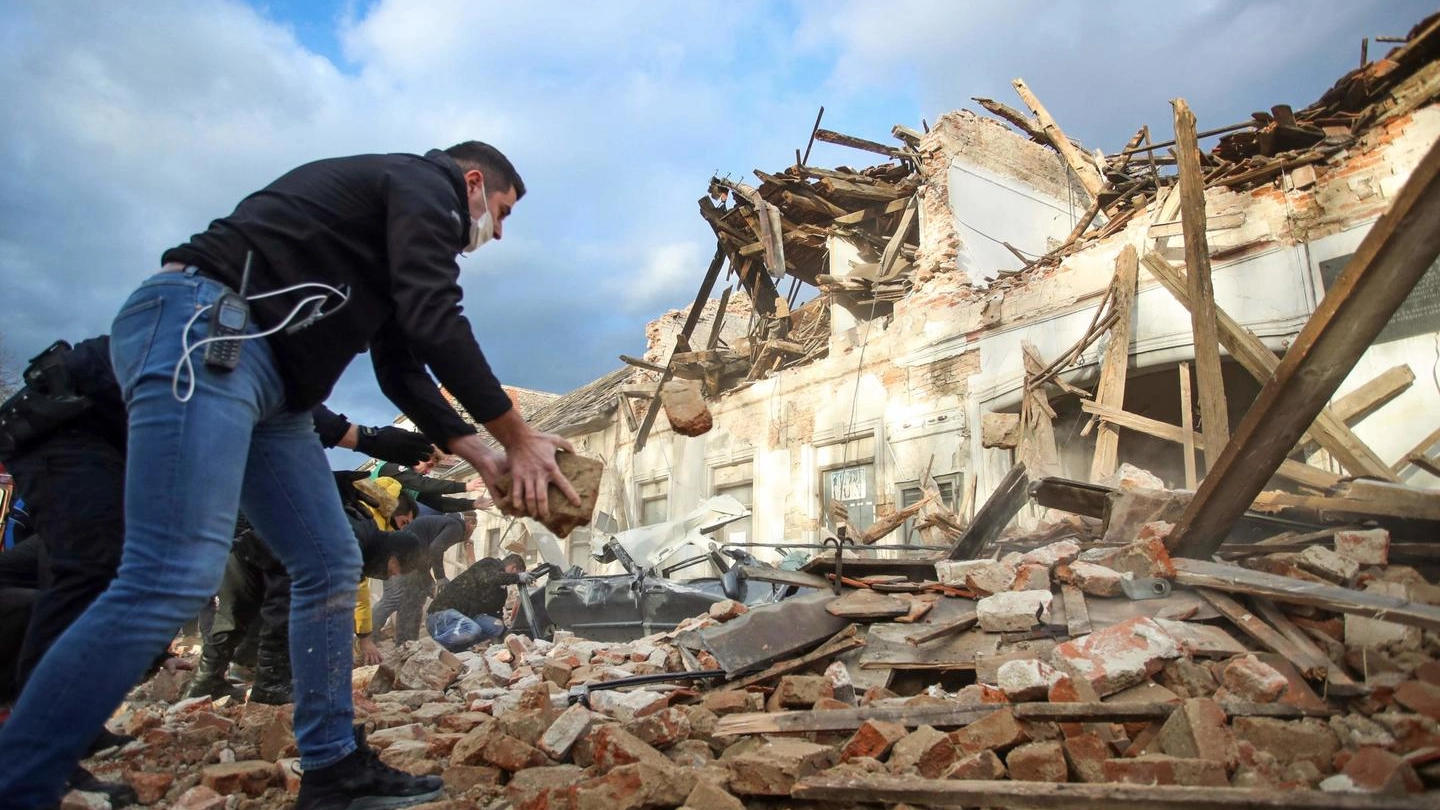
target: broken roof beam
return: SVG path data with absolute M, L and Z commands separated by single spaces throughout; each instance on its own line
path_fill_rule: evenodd
M 1012 83 L 1017 93 L 1035 115 L 1043 133 L 1048 141 L 1062 156 L 1083 185 L 1093 198 L 1099 195 L 1104 187 L 1104 182 L 1091 161 L 1081 154 L 1080 150 L 1074 146 L 1038 99 L 1022 79 L 1016 78 Z
M 1339 278 L 1329 290 L 1267 382 L 1179 520 L 1173 536 L 1175 554 L 1206 559 L 1212 555 L 1334 393 L 1440 254 L 1440 231 L 1432 227 L 1440 218 L 1440 145 L 1433 145 L 1404 185 L 1391 208 L 1374 224 Z M 1389 468 L 1381 468 L 1387 478 L 1394 478 Z
M 1048 140 L 1039 122 L 1027 115 L 999 101 L 981 97 L 973 97 L 972 100 L 994 115 L 1006 121 L 1019 129 L 1034 141 L 1045 144 Z
M 1352 474 L 1372 476 L 1391 481 L 1397 480 L 1394 472 L 1329 409 L 1323 409 L 1312 425 L 1307 425 L 1308 433 Z M 1255 379 L 1263 384 L 1274 374 L 1281 362 L 1256 335 L 1217 307 L 1215 311 L 1220 343 Z M 1190 297 L 1182 271 L 1154 252 L 1146 255 L 1142 261 L 1155 279 L 1159 281 L 1183 307 L 1190 308 Z
M 817 127 L 814 132 L 813 137 L 817 140 L 853 148 L 882 155 L 892 159 L 896 159 L 909 156 L 902 150 L 879 143 Z
M 1179 197 L 1187 271 L 1186 276 L 1193 336 L 1193 349 L 1198 386 L 1202 433 L 1205 437 L 1207 470 L 1211 467 L 1229 440 L 1228 407 L 1225 394 L 1206 228 L 1206 207 L 1195 126 L 1195 117 L 1184 99 L 1174 99 L 1173 104 L 1179 174 Z

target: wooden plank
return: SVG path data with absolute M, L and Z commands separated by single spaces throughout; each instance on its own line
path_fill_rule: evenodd
M 1020 442 L 1015 457 L 1037 476 L 1058 475 L 1060 463 L 1053 423 L 1056 414 L 1049 402 L 1046 386 L 1047 381 L 1058 379 L 1050 374 L 1033 343 L 1022 339 L 1021 344 L 1025 374 L 1025 381 L 1022 397 Z
M 1307 496 L 1275 491 L 1260 493 L 1253 502 L 1256 508 L 1272 507 L 1305 509 L 1323 513 L 1339 515 L 1380 516 L 1398 519 L 1440 521 L 1440 492 L 1405 488 L 1392 484 L 1382 485 L 1405 492 L 1389 493 L 1378 491 L 1379 482 L 1349 481 L 1340 485 L 1335 496 Z
M 976 515 L 974 519 L 947 556 L 952 560 L 965 560 L 974 559 L 984 547 L 998 537 L 1003 530 L 1029 499 L 1027 470 L 1023 463 L 1017 463 L 1011 469 Z
M 1392 471 L 1398 474 L 1409 464 L 1414 463 L 1411 458 L 1418 456 L 1428 458 L 1429 449 L 1440 441 L 1440 428 L 1437 428 L 1423 439 L 1391 467 Z
M 1346 268 L 1330 288 L 1243 419 L 1234 444 L 1223 451 L 1182 516 L 1173 536 L 1175 551 L 1185 556 L 1209 558 L 1309 425 L 1440 254 L 1440 230 L 1430 226 L 1440 219 L 1440 143 L 1435 143 L 1419 163 L 1387 211 L 1369 231 Z M 1388 468 L 1381 468 L 1386 477 L 1393 475 Z
M 975 97 L 972 99 L 983 108 L 1013 125 L 1035 141 L 1042 143 L 1046 142 L 1047 138 L 1039 122 L 1027 115 L 999 101 L 981 97 Z
M 1207 217 L 1205 228 L 1206 232 L 1231 229 L 1242 226 L 1246 220 L 1244 213 L 1234 213 Z M 1149 229 L 1148 236 L 1153 239 L 1161 239 L 1184 235 L 1183 221 L 1173 221 L 1169 222 L 1152 224 Z
M 706 344 L 706 351 L 714 351 L 719 343 L 723 325 L 732 291 L 731 287 L 727 285 L 723 292 L 716 310 L 716 316 L 712 324 L 711 331 Z
M 1183 231 L 1195 361 L 1201 417 L 1201 429 L 1206 441 L 1206 461 L 1208 470 L 1229 440 L 1228 406 L 1225 395 L 1207 237 L 1204 189 L 1194 116 L 1184 99 L 1174 99 L 1173 103 L 1178 165 L 1178 184 Z
M 1114 284 L 1113 309 L 1116 319 L 1110 329 L 1110 340 L 1101 364 L 1100 378 L 1095 395 L 1095 402 L 1115 408 L 1123 408 L 1128 364 L 1133 311 L 1138 281 L 1138 256 L 1133 245 L 1126 245 L 1117 258 Z M 1092 480 L 1099 480 L 1112 474 L 1117 466 L 1119 434 L 1117 426 L 1102 424 L 1097 432 L 1090 476 Z
M 618 358 L 624 363 L 638 368 L 663 374 L 667 370 L 665 366 L 658 365 L 641 359 L 621 354 Z
M 1073 639 L 1091 633 L 1093 628 L 1090 619 L 1088 609 L 1083 592 L 1076 586 L 1069 584 L 1061 584 L 1061 591 L 1066 617 L 1068 635 Z
M 1309 435 L 1353 474 L 1374 476 L 1386 480 L 1396 480 L 1394 472 L 1332 412 L 1325 408 L 1308 428 Z M 1216 313 L 1221 344 L 1255 379 L 1263 384 L 1270 380 L 1281 362 L 1255 335 L 1217 306 Z M 1185 275 L 1176 267 L 1154 252 L 1143 257 L 1142 262 L 1156 280 L 1160 282 L 1182 306 L 1191 307 Z
M 1344 423 L 1352 425 L 1362 420 L 1409 388 L 1415 380 L 1415 376 L 1408 364 L 1401 364 L 1388 369 L 1356 389 L 1335 400 L 1330 408 Z
M 1285 656 L 1295 665 L 1302 668 L 1307 677 L 1322 677 L 1327 681 L 1329 693 L 1339 696 L 1355 696 L 1368 692 L 1368 688 L 1350 678 L 1341 665 L 1334 664 L 1319 646 L 1303 631 L 1271 600 L 1257 596 L 1250 599 L 1261 617 L 1289 641 L 1300 653 L 1302 657 Z
M 814 139 L 878 154 L 891 158 L 896 158 L 903 155 L 902 150 L 875 142 L 817 127 L 813 134 Z
M 1300 580 L 1198 559 L 1175 558 L 1177 574 L 1174 580 L 1177 584 L 1270 598 L 1276 601 L 1311 606 L 1348 614 L 1381 618 L 1387 621 L 1430 629 L 1440 629 L 1440 608 L 1378 593 L 1357 591 L 1336 586 Z
M 1182 447 L 1185 489 L 1194 491 L 1198 481 L 1195 448 L 1195 436 L 1193 426 L 1190 367 L 1188 363 L 1178 363 L 1180 387 L 1181 440 Z
M 890 707 L 864 707 L 853 709 L 839 709 L 819 712 L 807 711 L 739 713 L 721 717 L 713 733 L 716 737 L 746 734 L 824 731 L 853 731 L 869 720 L 897 723 L 909 728 L 929 725 L 938 728 L 960 728 L 1003 708 L 999 703 L 965 706 L 955 704 Z
M 896 275 L 891 272 L 895 265 L 895 260 L 900 255 L 900 250 L 915 219 L 918 207 L 918 196 L 911 196 L 901 216 L 895 231 L 883 251 L 875 281 L 885 281 Z
M 831 583 L 827 580 L 818 576 L 801 572 L 774 568 L 769 566 L 739 565 L 738 570 L 742 579 L 811 588 L 826 589 L 831 588 Z
M 1105 184 L 1094 166 L 1080 154 L 1079 150 L 1070 142 L 1063 131 L 1022 79 L 1017 78 L 1011 82 L 1017 93 L 1036 117 L 1043 133 L 1052 146 L 1058 151 L 1092 197 L 1098 197 L 1102 191 Z
M 861 774 L 854 772 L 826 772 L 800 779 L 790 791 L 793 799 L 844 806 L 863 803 L 894 805 L 973 807 L 1002 807 L 1017 810 L 1091 810 L 1102 807 L 1115 807 L 1130 810 L 1376 810 L 1433 810 L 1435 797 L 1330 792 L 1310 790 L 1073 783 L 1048 783 L 1002 780 L 928 779 L 911 775 Z
M 1411 464 L 1432 475 L 1440 477 L 1440 462 L 1422 454 L 1418 453 L 1411 453 L 1406 457 L 1405 462 Z
M 901 624 L 887 623 L 872 625 L 867 636 L 868 649 L 860 658 L 859 665 L 862 669 L 883 669 L 937 671 L 970 670 L 975 668 L 977 656 L 994 652 L 1002 641 L 1001 636 L 974 629 L 944 636 L 920 645 L 913 645 L 908 642 L 910 628 Z M 968 610 L 972 607 L 969 600 L 956 600 L 962 608 Z M 949 607 L 945 600 L 937 604 L 936 614 Z M 937 617 L 940 621 L 948 621 L 954 614 Z
M 1300 664 L 1308 669 L 1311 662 L 1303 661 L 1304 656 L 1300 649 L 1277 630 L 1258 617 L 1228 594 L 1221 591 L 1201 587 L 1198 593 L 1232 623 L 1264 647 Z
M 970 611 L 961 617 L 906 637 L 906 643 L 916 646 L 935 640 L 954 633 L 962 632 L 969 629 L 975 625 L 977 617 L 974 611 Z
M 1182 443 L 1188 436 L 1196 449 L 1206 449 L 1206 441 L 1192 432 L 1188 434 L 1179 426 L 1103 406 L 1093 402 L 1081 400 L 1080 404 L 1083 411 L 1097 416 L 1109 423 L 1137 431 L 1169 442 Z M 1341 476 L 1322 469 L 1287 459 L 1277 469 L 1277 475 L 1316 489 L 1324 489 L 1340 484 Z
M 859 224 L 869 219 L 898 212 L 904 209 L 910 202 L 911 197 L 903 197 L 892 201 L 883 206 L 870 206 L 863 209 L 835 217 L 834 224 L 843 225 L 850 225 Z

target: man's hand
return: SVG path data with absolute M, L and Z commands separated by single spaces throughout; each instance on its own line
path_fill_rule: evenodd
M 359 665 L 375 665 L 382 663 L 383 657 L 378 647 L 372 639 L 368 636 L 358 638 L 359 656 Z
M 466 483 L 466 492 L 472 492 L 486 490 L 487 486 L 482 478 L 476 478 Z
M 535 431 L 527 427 L 527 432 L 511 438 L 506 445 L 513 485 L 509 494 L 512 505 L 526 514 L 544 519 L 549 517 L 548 486 L 552 481 L 573 505 L 580 506 L 581 498 L 559 468 L 554 455 L 559 450 L 574 451 L 570 443 L 558 435 Z
M 379 428 L 360 427 L 356 437 L 355 450 L 371 457 L 409 467 L 413 466 L 431 457 L 435 450 L 429 441 L 421 434 L 392 426 Z
M 473 503 L 476 510 L 483 511 L 491 509 L 494 505 L 493 500 L 487 496 L 476 497 Z

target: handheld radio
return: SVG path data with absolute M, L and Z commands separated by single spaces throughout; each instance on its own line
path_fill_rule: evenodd
M 203 359 L 206 366 L 219 372 L 231 372 L 238 366 L 245 331 L 250 321 L 249 301 L 245 297 L 253 252 L 248 250 L 238 293 L 226 290 L 212 306 L 209 321 L 209 342 L 205 346 Z

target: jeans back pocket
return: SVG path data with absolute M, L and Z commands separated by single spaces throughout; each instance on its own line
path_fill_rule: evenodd
M 164 299 L 158 296 L 129 305 L 119 313 L 112 324 L 110 348 L 112 365 L 122 393 L 127 399 L 145 365 L 153 346 L 163 312 Z

